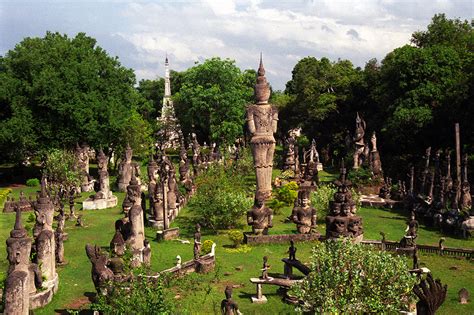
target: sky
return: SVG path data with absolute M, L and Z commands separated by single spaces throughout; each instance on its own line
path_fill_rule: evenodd
M 54 0 L 42 1 L 0 0 L 0 55 L 4 55 L 25 37 L 42 37 L 49 31 L 64 33 L 73 38 L 79 31 L 97 39 L 99 45 L 112 56 L 118 56 L 122 65 L 134 69 L 137 79 L 153 79 L 164 76 L 164 58 L 168 54 L 171 70 L 182 71 L 213 56 L 233 59 L 241 69 L 257 68 L 261 51 L 268 79 L 274 89 L 284 89 L 286 82 L 291 79 L 291 72 L 297 61 L 309 55 L 318 58 L 326 57 L 331 60 L 348 59 L 356 66 L 363 67 L 370 58 L 383 59 L 386 54 L 398 47 L 408 44 L 412 33 L 426 28 L 435 13 L 444 13 L 450 18 L 472 19 L 474 15 L 474 0 L 373 0 L 369 1 L 359 0 L 288 0 L 274 1 L 252 0 L 191 0 L 121 1 L 117 0 L 81 1 Z

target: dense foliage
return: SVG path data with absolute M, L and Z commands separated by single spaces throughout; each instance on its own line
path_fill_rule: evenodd
M 96 40 L 81 33 L 72 38 L 61 34 L 48 32 L 44 38 L 26 38 L 0 59 L 0 147 L 9 149 L 0 150 L 0 159 L 19 160 L 43 150 L 54 148 L 71 148 L 77 143 L 85 142 L 94 147 L 114 147 L 126 144 L 128 135 L 135 134 L 147 137 L 146 130 L 140 126 L 143 120 L 141 115 L 135 115 L 140 107 L 141 111 L 147 104 L 134 87 L 135 81 L 133 70 L 124 68 L 117 59 L 109 56 L 106 51 L 96 45 Z
M 77 161 L 75 156 L 72 152 L 64 150 L 53 149 L 47 153 L 45 161 L 43 170 L 43 174 L 46 176 L 49 183 L 57 186 L 62 185 L 66 188 L 75 187 L 80 185 L 81 181 L 81 175 L 80 171 L 76 166 Z
M 128 282 L 115 282 L 112 291 L 108 296 L 100 295 L 97 296 L 97 301 L 91 305 L 91 310 L 99 311 L 104 314 L 159 314 L 161 315 L 172 314 L 172 305 L 165 293 L 161 277 L 154 279 L 149 279 L 145 277 L 139 276 Z
M 228 169 L 221 165 L 212 165 L 208 170 L 196 179 L 196 184 L 199 191 L 188 203 L 189 207 L 193 213 L 197 222 L 202 226 L 210 229 L 215 232 L 220 229 L 226 229 L 240 227 L 242 224 L 242 218 L 252 205 L 252 200 L 247 195 L 242 177 L 232 175 L 232 170 Z
M 328 241 L 317 245 L 312 249 L 311 264 L 311 273 L 300 283 L 295 285 L 292 290 L 293 294 L 304 303 L 299 306 L 300 310 L 318 313 L 329 313 L 333 314 L 350 313 L 394 313 L 405 309 L 411 297 L 411 291 L 416 281 L 416 277 L 408 272 L 408 267 L 402 257 L 394 256 L 386 252 L 381 252 L 360 244 L 353 244 L 348 241 Z
M 183 73 L 181 87 L 174 97 L 177 116 L 185 134 L 196 132 L 201 141 L 210 141 L 220 143 L 233 143 L 237 137 L 242 136 L 245 119 L 245 105 L 252 100 L 255 71 L 241 71 L 235 64 L 234 60 L 216 58 L 212 58 L 189 69 Z

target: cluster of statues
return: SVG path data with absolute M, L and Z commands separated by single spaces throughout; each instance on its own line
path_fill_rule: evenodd
M 339 179 L 334 182 L 337 187 L 337 191 L 334 195 L 334 200 L 329 202 L 330 210 L 329 214 L 326 218 L 326 237 L 329 239 L 344 237 L 353 237 L 355 242 L 361 241 L 363 237 L 363 233 L 362 218 L 356 215 L 357 209 L 356 205 L 352 197 L 351 189 L 352 183 L 346 178 L 347 172 L 342 160 Z
M 26 197 L 23 191 L 20 191 L 19 197 L 19 201 L 15 201 L 14 197 L 11 197 L 7 196 L 6 199 L 3 210 L 4 213 L 14 212 L 17 207 L 21 212 L 32 211 L 34 208 L 36 201 L 37 200 L 33 200 L 32 196 L 30 194 L 29 198 Z
M 35 204 L 35 224 L 33 230 L 33 239 L 29 236 L 21 221 L 21 212 L 19 206 L 15 205 L 16 216 L 14 229 L 10 232 L 10 238 L 6 239 L 9 267 L 5 287 L 5 314 L 29 314 L 30 309 L 43 306 L 50 301 L 52 294 L 56 292 L 58 287 L 58 276 L 56 272 L 56 264 L 64 264 L 64 254 L 63 243 L 65 239 L 64 226 L 64 215 L 59 214 L 57 230 L 53 231 L 54 211 L 54 206 L 46 191 L 46 180 L 43 176 L 41 183 L 41 191 Z M 49 294 L 49 300 L 38 296 L 41 292 Z
M 370 139 L 370 141 L 372 148 L 370 148 L 368 143 L 366 143 L 364 139 L 366 126 L 366 122 L 360 116 L 357 112 L 356 120 L 356 124 L 355 131 L 353 139 L 354 144 L 353 167 L 355 169 L 357 169 L 364 165 L 366 165 L 370 168 L 373 178 L 381 178 L 383 174 L 379 151 L 378 152 L 377 145 L 377 140 L 375 130 Z
M 470 189 L 470 184 L 467 176 L 468 172 L 468 159 L 466 154 L 461 158 L 459 177 L 454 177 L 451 171 L 451 153 L 448 151 L 437 150 L 433 157 L 429 147 L 425 153 L 422 172 L 417 178 L 415 175 L 415 170 L 413 166 L 409 173 L 410 181 L 408 192 L 403 181 L 399 181 L 398 190 L 391 194 L 399 200 L 405 201 L 409 210 L 413 212 L 422 220 L 427 224 L 437 226 L 443 230 L 462 233 L 466 236 L 474 230 L 474 214 L 472 206 L 472 199 Z M 419 177 L 419 181 L 414 181 Z

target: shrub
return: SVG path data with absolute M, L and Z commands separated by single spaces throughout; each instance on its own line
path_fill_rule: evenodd
M 281 209 L 285 207 L 286 206 L 285 202 L 280 201 L 274 198 L 266 202 L 266 205 L 274 211 L 272 212 L 276 215 L 278 215 L 281 213 Z
M 370 170 L 366 168 L 362 167 L 361 167 L 357 169 L 352 169 L 349 171 L 348 178 L 355 186 L 366 185 L 371 183 L 372 181 L 372 175 Z
M 292 181 L 288 183 L 279 188 L 277 188 L 274 192 L 274 199 L 284 203 L 287 206 L 292 206 L 298 195 L 298 188 L 299 188 L 297 183 L 293 181 Z
M 5 198 L 13 191 L 9 188 L 5 188 L 7 189 L 0 189 L 0 205 L 4 203 L 3 202 L 7 199 Z
M 292 293 L 303 303 L 298 306 L 298 311 L 308 311 L 314 313 L 348 313 L 352 314 L 369 313 L 397 313 L 405 308 L 412 296 L 411 290 L 416 282 L 416 277 L 410 274 L 405 261 L 402 257 L 394 256 L 386 252 L 381 252 L 360 244 L 353 244 L 349 241 L 327 241 L 318 244 L 312 249 L 311 264 L 311 272 L 302 282 L 295 285 L 292 289 Z
M 230 240 L 234 243 L 234 247 L 239 247 L 242 243 L 244 239 L 244 235 L 242 231 L 237 230 L 233 230 L 228 232 L 228 236 Z
M 91 309 L 106 314 L 172 314 L 171 302 L 165 294 L 161 277 L 154 279 L 150 279 L 139 276 L 128 282 L 114 282 L 113 289 L 108 296 L 98 295 L 96 301 L 91 305 Z
M 202 245 L 202 254 L 205 254 L 203 255 L 210 253 L 212 249 L 212 245 L 215 243 L 211 240 L 205 240 Z
M 32 187 L 39 186 L 40 184 L 40 183 L 39 179 L 35 178 L 31 178 L 26 181 L 26 185 L 30 187 Z
M 208 171 L 197 178 L 196 183 L 198 192 L 188 203 L 189 209 L 195 214 L 195 220 L 203 226 L 209 228 L 215 232 L 220 229 L 224 229 L 235 228 L 241 226 L 243 214 L 252 207 L 252 200 L 246 196 L 244 183 L 241 176 L 229 176 L 223 166 L 219 165 L 212 165 Z
M 327 215 L 329 208 L 329 201 L 333 200 L 333 196 L 337 189 L 332 183 L 327 185 L 321 185 L 316 191 L 311 194 L 311 202 L 313 207 L 317 210 L 317 214 L 319 218 L 323 218 Z

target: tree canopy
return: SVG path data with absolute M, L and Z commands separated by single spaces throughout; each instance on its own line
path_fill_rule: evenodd
M 142 115 L 134 115 L 146 103 L 134 87 L 135 77 L 133 70 L 122 67 L 117 58 L 109 57 L 106 51 L 96 45 L 96 40 L 81 33 L 72 38 L 62 34 L 48 32 L 44 38 L 26 38 L 0 59 L 0 145 L 7 150 L 0 150 L 3 159 L 20 159 L 38 152 L 52 148 L 73 147 L 76 143 L 85 142 L 94 147 L 117 147 L 123 135 L 134 132 L 131 117 L 142 121 Z

